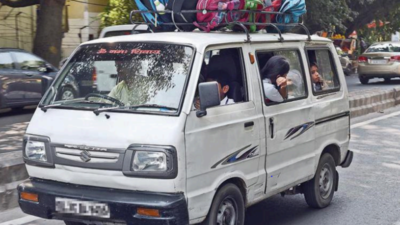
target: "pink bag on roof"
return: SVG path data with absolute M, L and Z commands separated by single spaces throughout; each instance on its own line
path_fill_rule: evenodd
M 196 26 L 207 32 L 208 32 L 219 27 L 220 23 L 239 21 L 240 17 L 240 13 L 228 12 L 231 10 L 243 9 L 245 4 L 245 0 L 199 0 L 195 9 L 203 11 L 197 13 L 197 22 L 194 23 Z M 219 10 L 223 12 L 206 12 L 209 10 Z M 207 23 L 207 26 L 202 26 L 197 23 Z

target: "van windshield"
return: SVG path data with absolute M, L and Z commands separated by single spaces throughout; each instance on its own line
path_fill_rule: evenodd
M 193 48 L 181 45 L 149 43 L 102 43 L 83 46 L 77 51 L 65 67 L 44 100 L 44 105 L 56 105 L 61 107 L 86 108 L 95 110 L 101 108 L 117 110 L 146 111 L 169 113 L 176 113 L 180 106 L 187 79 L 189 74 L 194 53 Z

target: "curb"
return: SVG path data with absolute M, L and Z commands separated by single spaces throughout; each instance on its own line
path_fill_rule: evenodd
M 349 93 L 349 97 L 350 113 L 352 118 L 362 116 L 370 113 L 379 112 L 389 108 L 394 107 L 400 104 L 400 88 L 395 88 L 391 90 L 378 90 L 370 89 L 367 93 L 363 92 L 355 92 Z
M 0 170 L 0 212 L 17 207 L 18 207 L 18 195 L 17 186 L 23 181 L 28 178 L 28 174 L 24 163 L 22 157 L 22 152 L 18 151 L 19 152 L 1 153 Z
M 18 198 L 17 185 L 21 183 L 29 177 L 24 163 L 22 159 L 22 152 L 18 151 L 18 152 L 3 153 L 0 163 L 0 212 L 17 207 L 18 207 Z M 351 118 L 362 116 L 370 113 L 382 111 L 400 104 L 400 88 L 395 88 L 392 90 L 387 90 L 385 91 L 372 89 L 367 92 L 353 92 L 349 93 L 349 101 Z

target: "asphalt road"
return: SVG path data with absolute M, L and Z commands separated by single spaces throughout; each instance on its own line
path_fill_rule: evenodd
M 400 149 L 399 145 L 400 133 L 400 107 L 387 110 L 383 113 L 375 113 L 352 120 L 351 140 L 350 149 L 354 151 L 355 155 L 352 165 L 348 168 L 338 168 L 340 176 L 339 189 L 336 193 L 330 206 L 321 210 L 312 209 L 307 206 L 302 195 L 288 196 L 284 197 L 274 196 L 248 209 L 246 215 L 246 225 L 335 225 L 400 225 L 400 188 Z M 0 225 L 48 225 L 52 224 L 59 225 L 64 224 L 60 221 L 49 221 L 25 215 L 18 208 L 13 210 L 0 213 Z
M 385 83 L 383 79 L 371 79 L 367 85 L 365 85 L 361 84 L 356 73 L 352 75 L 346 77 L 346 81 L 349 92 L 353 92 L 371 89 L 387 90 L 392 89 L 396 87 L 400 87 L 400 79 L 392 79 L 389 83 Z

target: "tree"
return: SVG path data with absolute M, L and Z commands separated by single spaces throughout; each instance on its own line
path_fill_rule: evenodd
M 108 26 L 117 25 L 130 24 L 129 16 L 132 9 L 137 9 L 136 5 L 133 0 L 110 0 L 103 13 L 100 14 L 101 20 L 101 28 L 103 28 Z M 142 18 L 138 15 L 134 15 L 134 20 L 139 22 Z
M 307 7 L 306 24 L 312 33 L 322 30 L 344 33 L 347 36 L 355 30 L 359 31 L 366 29 L 366 25 L 370 23 L 374 20 L 381 20 L 385 22 L 390 22 L 385 28 L 386 32 L 392 32 L 399 29 L 400 19 L 398 16 L 400 11 L 400 1 L 390 0 L 326 0 L 322 1 L 318 0 L 307 0 Z
M 66 0 L 0 0 L 0 4 L 16 8 L 30 6 L 40 4 L 40 14 L 38 15 L 38 19 L 37 30 L 35 35 L 33 49 L 33 53 L 41 57 L 46 60 L 53 65 L 57 66 L 61 58 L 61 47 L 63 34 L 62 27 L 62 13 Z

